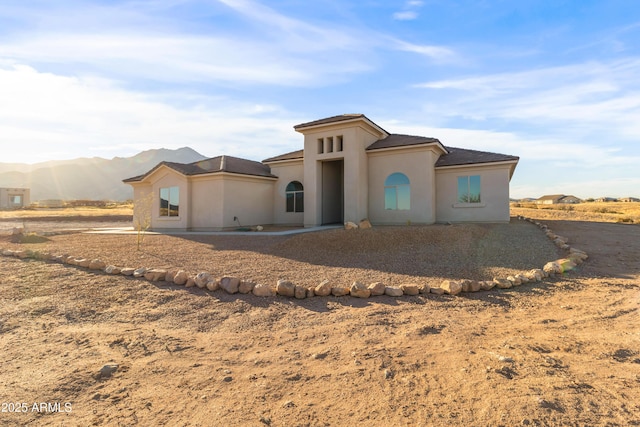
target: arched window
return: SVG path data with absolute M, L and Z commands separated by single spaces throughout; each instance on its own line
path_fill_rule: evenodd
M 292 181 L 287 185 L 286 190 L 286 212 L 304 212 L 304 197 L 303 186 L 300 182 L 296 181 Z
M 407 176 L 401 173 L 393 173 L 386 178 L 384 185 L 384 196 L 385 210 L 410 210 L 410 182 Z

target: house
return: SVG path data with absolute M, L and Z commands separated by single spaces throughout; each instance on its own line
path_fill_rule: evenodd
M 582 203 L 581 199 L 571 195 L 564 195 L 561 194 L 557 195 L 546 195 L 534 200 L 534 203 L 539 204 L 573 204 Z
M 622 202 L 626 202 L 630 203 L 635 202 L 640 202 L 640 198 L 630 197 L 626 197 L 618 199 L 620 200 L 618 201 Z
M 30 206 L 30 188 L 0 188 L 0 209 L 18 209 Z
M 615 198 L 609 197 L 601 197 L 594 200 L 596 202 L 615 202 L 619 201 Z
M 217 230 L 264 224 L 292 225 L 309 227 L 351 221 L 356 223 L 367 217 L 373 224 L 431 224 L 437 222 L 509 222 L 509 183 L 519 159 L 515 156 L 445 146 L 438 139 L 389 133 L 362 114 L 346 114 L 296 125 L 293 129 L 304 136 L 303 149 L 266 159 L 260 162 L 228 156 L 220 156 L 188 164 L 162 162 L 145 174 L 124 180 L 134 188 L 135 218 L 146 212 L 152 229 Z

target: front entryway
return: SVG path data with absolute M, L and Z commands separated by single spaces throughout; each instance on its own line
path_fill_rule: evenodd
M 343 223 L 344 219 L 344 160 L 322 161 L 322 225 L 326 224 Z

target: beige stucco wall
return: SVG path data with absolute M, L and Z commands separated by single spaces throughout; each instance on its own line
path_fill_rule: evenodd
M 223 197 L 222 201 L 223 209 L 223 221 L 222 226 L 225 228 L 234 228 L 238 226 L 238 222 L 233 219 L 237 217 L 241 226 L 252 226 L 269 224 L 273 224 L 273 195 L 275 179 L 270 179 L 230 174 L 222 174 L 223 178 Z
M 314 226 L 322 224 L 322 161 L 327 161 L 344 159 L 344 221 L 351 221 L 356 222 L 368 217 L 368 160 L 365 148 L 382 137 L 382 133 L 363 122 L 349 122 L 332 124 L 313 129 L 304 130 L 304 150 L 305 154 L 304 169 L 305 205 L 304 226 Z M 334 142 L 338 136 L 342 136 L 343 146 L 341 151 L 318 153 L 318 138 L 334 137 Z
M 304 172 L 303 159 L 298 160 L 270 163 L 271 173 L 279 178 L 274 184 L 273 197 L 273 223 L 280 225 L 303 225 L 304 221 L 304 212 L 286 212 L 286 188 L 289 183 L 293 181 L 299 181 L 303 186 L 305 200 L 307 196 L 307 188 L 304 181 Z
M 438 158 L 438 155 L 433 147 L 421 147 L 390 150 L 377 150 L 369 152 L 369 218 L 372 223 L 383 225 L 412 223 L 417 224 L 430 224 L 436 222 L 436 189 L 434 165 Z M 410 182 L 410 210 L 385 210 L 384 191 L 384 183 L 388 176 L 396 172 L 400 172 L 407 176 Z
M 29 206 L 31 202 L 30 199 L 30 188 L 0 188 L 0 209 L 13 209 L 25 207 Z M 12 196 L 21 196 L 21 204 L 12 204 Z
M 495 164 L 441 168 L 436 169 L 436 222 L 508 222 L 510 218 L 509 209 L 509 191 L 510 169 L 513 165 L 505 163 L 499 164 Z M 481 197 L 481 203 L 460 204 L 457 200 L 457 177 L 469 175 L 480 175 Z
M 195 230 L 218 229 L 223 227 L 223 182 L 220 175 L 211 175 L 207 176 L 197 177 L 192 178 L 191 184 L 190 201 L 190 208 L 191 216 L 189 224 L 189 228 Z

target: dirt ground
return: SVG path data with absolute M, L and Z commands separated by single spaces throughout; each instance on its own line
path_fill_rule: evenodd
M 510 289 L 451 296 L 379 297 L 363 300 L 347 297 L 328 297 L 297 300 L 214 293 L 117 276 L 100 275 L 60 264 L 0 257 L 0 353 L 2 357 L 0 425 L 335 426 L 350 425 L 497 426 L 640 426 L 640 226 L 633 225 L 547 220 L 548 226 L 591 255 L 587 262 L 563 277 Z M 270 252 L 225 246 L 231 268 L 245 268 L 233 261 L 242 252 L 282 261 L 278 276 L 306 264 L 317 276 L 324 268 L 339 274 L 363 274 L 366 264 L 352 273 L 341 259 L 314 264 L 287 248 L 287 239 L 276 240 Z M 73 234 L 55 236 L 45 245 L 99 255 L 116 263 L 138 253 L 119 239 Z M 145 241 L 147 250 L 138 261 L 180 261 L 195 270 L 216 249 L 213 241 L 194 241 L 193 256 L 174 247 L 171 260 L 158 247 L 170 247 L 177 241 L 161 235 Z M 476 237 L 494 236 L 517 247 L 533 263 L 557 249 L 532 239 L 531 230 L 524 225 L 505 229 L 473 228 Z M 512 268 L 504 260 L 517 263 L 523 259 L 503 254 L 465 265 L 465 274 L 491 274 Z M 379 268 L 387 281 L 422 278 L 406 260 Z M 311 234 L 301 240 L 309 246 L 320 238 Z M 435 250 L 456 246 L 445 238 Z M 462 255 L 483 249 L 469 244 Z M 413 242 L 404 254 L 414 254 L 419 250 Z M 352 259 L 356 259 L 358 245 L 352 244 Z M 457 250 L 442 250 L 447 258 Z M 0 247 L 12 246 L 5 237 Z M 340 239 L 328 234 L 334 245 Z

